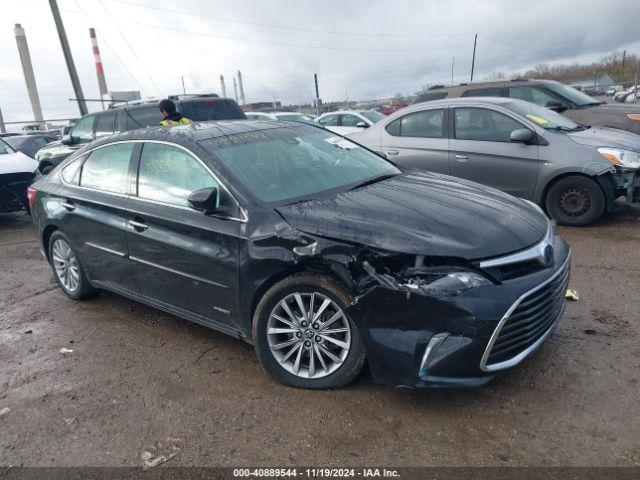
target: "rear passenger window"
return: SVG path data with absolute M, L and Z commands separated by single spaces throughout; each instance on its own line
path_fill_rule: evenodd
M 123 194 L 127 193 L 127 179 L 131 154 L 134 145 L 131 143 L 114 144 L 99 148 L 90 153 L 82 168 L 80 180 L 80 186 L 108 192 Z
M 556 98 L 537 87 L 527 86 L 522 86 L 520 87 L 510 87 L 508 91 L 510 98 L 515 98 L 531 102 L 542 106 L 546 106 L 548 102 L 557 101 Z
M 144 145 L 140 161 L 138 177 L 138 197 L 182 207 L 189 207 L 187 199 L 192 192 L 205 188 L 218 187 L 218 184 L 202 164 L 186 151 L 176 147 L 160 144 L 148 143 Z
M 496 87 L 492 88 L 485 88 L 468 90 L 462 94 L 462 97 L 500 97 L 501 95 L 502 88 Z
M 109 112 L 107 113 L 102 113 L 97 115 L 95 136 L 98 138 L 111 135 L 115 133 L 115 128 L 116 112 Z
M 156 105 L 152 107 L 124 109 L 124 113 L 127 119 L 128 129 L 132 130 L 133 129 L 145 128 L 151 126 L 158 126 L 163 117 Z
M 433 138 L 442 138 L 443 134 L 443 128 L 444 110 L 440 109 L 429 110 L 421 111 L 409 114 L 402 117 L 389 124 L 386 128 L 388 133 L 395 136 L 410 137 Z
M 504 114 L 493 110 L 482 108 L 455 108 L 455 135 L 456 139 L 465 140 L 488 141 L 497 142 L 511 142 L 510 138 L 511 132 L 517 129 L 526 128 L 522 124 Z
M 80 176 L 80 168 L 84 159 L 86 158 L 86 154 L 77 158 L 71 162 L 62 170 L 61 175 L 64 181 L 69 184 L 74 185 L 78 185 Z

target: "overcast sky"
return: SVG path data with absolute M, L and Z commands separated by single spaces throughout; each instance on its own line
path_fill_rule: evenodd
M 478 33 L 476 79 L 484 79 L 493 71 L 520 72 L 541 62 L 588 61 L 625 50 L 640 53 L 640 1 L 494 0 L 320 0 L 58 0 L 85 97 L 98 98 L 98 89 L 88 29 L 96 27 L 109 90 L 141 90 L 143 98 L 158 98 L 182 91 L 181 75 L 188 93 L 220 92 L 219 74 L 225 75 L 228 97 L 233 95 L 232 76 L 241 69 L 247 102 L 279 100 L 285 103 L 311 102 L 313 95 L 313 72 L 317 72 L 323 101 L 374 98 L 414 93 L 424 84 L 451 83 L 451 58 L 455 57 L 454 82 L 468 81 L 473 47 L 473 33 Z M 33 118 L 14 37 L 13 25 L 20 22 L 25 29 L 45 118 L 77 117 L 77 105 L 69 101 L 73 93 L 47 0 L 2 0 L 0 19 L 0 107 L 6 122 Z M 89 109 L 97 109 L 99 104 L 91 103 Z

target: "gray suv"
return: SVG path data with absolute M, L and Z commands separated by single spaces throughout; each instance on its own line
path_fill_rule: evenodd
M 548 80 L 516 79 L 517 80 L 474 83 L 448 87 L 436 86 L 418 94 L 413 104 L 429 101 L 462 97 L 505 97 L 523 100 L 551 109 L 583 125 L 612 127 L 640 134 L 640 104 L 608 104 L 598 100 L 574 88 L 555 81 Z
M 347 137 L 384 155 L 398 165 L 443 173 L 477 182 L 532 201 L 543 207 L 552 218 L 565 225 L 586 225 L 598 219 L 604 211 L 614 209 L 618 197 L 625 197 L 627 202 L 639 201 L 640 136 L 617 129 L 586 127 L 543 107 L 517 99 L 479 97 L 435 101 L 413 105 L 398 111 L 362 132 L 352 134 Z

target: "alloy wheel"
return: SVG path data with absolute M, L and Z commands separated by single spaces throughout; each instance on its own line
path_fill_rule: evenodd
M 327 296 L 317 292 L 309 293 L 296 292 L 288 295 L 274 306 L 267 323 L 267 338 L 271 354 L 285 370 L 298 377 L 312 379 L 322 378 L 334 372 L 343 364 L 349 353 L 351 345 L 351 330 L 348 319 L 341 308 Z
M 80 287 L 80 279 L 78 262 L 76 257 L 68 243 L 59 237 L 55 242 L 52 249 L 52 257 L 55 271 L 59 281 L 63 287 L 70 292 L 74 292 Z

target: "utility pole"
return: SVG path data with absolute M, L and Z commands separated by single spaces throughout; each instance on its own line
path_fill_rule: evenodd
M 88 111 L 73 59 L 62 20 L 60 14 L 56 0 L 49 0 L 52 13 L 65 59 L 73 87 L 79 110 L 81 115 L 86 115 Z
M 451 83 L 453 86 L 454 82 L 454 73 L 455 57 L 452 58 L 451 75 Z
M 15 35 L 21 62 L 32 110 L 34 115 L 34 119 L 38 124 L 38 130 L 43 125 L 44 121 L 38 92 L 28 46 L 25 32 L 21 25 L 22 24 L 15 24 Z
M 621 77 L 620 82 L 624 89 L 624 67 L 626 54 L 626 50 L 623 51 L 623 52 L 621 68 Z
M 220 80 L 222 97 L 225 98 L 227 97 L 225 84 L 224 77 L 223 75 L 220 75 Z
M 184 76 L 181 76 L 182 85 L 183 89 L 183 95 L 186 95 L 186 92 L 184 80 Z
M 474 71 L 475 63 L 476 52 L 477 40 L 478 34 L 476 33 L 474 37 L 473 55 L 472 60 L 471 73 L 470 77 L 470 81 L 473 82 Z
M 6 133 L 6 130 L 3 118 L 1 108 L 0 110 L 0 133 Z
M 316 114 L 319 116 L 321 113 L 321 100 L 319 95 L 319 91 L 317 74 L 315 72 L 314 75 L 315 88 L 316 98 Z

